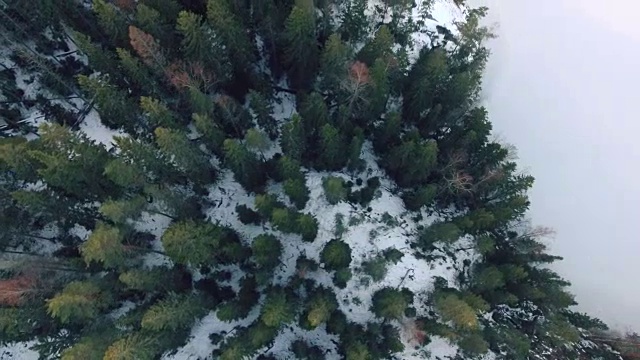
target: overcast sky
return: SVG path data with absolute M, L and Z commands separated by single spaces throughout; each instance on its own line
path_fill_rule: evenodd
M 614 327 L 640 329 L 640 182 L 640 115 L 640 24 L 636 22 L 640 2 L 633 0 L 540 0 L 533 1 L 494 0 L 475 0 L 491 7 L 491 20 L 500 22 L 497 31 L 500 38 L 491 43 L 493 55 L 487 70 L 484 94 L 496 132 L 519 149 L 520 162 L 537 179 L 532 192 L 531 216 L 535 224 L 547 225 L 557 229 L 557 236 L 550 243 L 555 253 L 566 258 L 555 268 L 571 282 L 581 309 L 601 318 Z

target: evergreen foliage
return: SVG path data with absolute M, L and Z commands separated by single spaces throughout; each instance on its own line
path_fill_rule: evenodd
M 597 319 L 569 310 L 577 302 L 566 288 L 571 284 L 547 266 L 561 258 L 550 254 L 543 240 L 549 229 L 528 227 L 526 217 L 533 177 L 519 172 L 512 149 L 494 140 L 488 111 L 478 105 L 483 73 L 489 54 L 484 42 L 494 36 L 482 23 L 488 9 L 464 7 L 454 29 L 436 26 L 430 12 L 434 1 L 300 0 L 94 0 L 90 1 L 14 0 L 0 6 L 5 41 L 0 47 L 0 118 L 0 183 L 0 342 L 31 341 L 42 358 L 155 360 L 183 346 L 194 323 L 213 309 L 218 321 L 235 322 L 232 331 L 211 333 L 214 353 L 197 355 L 218 359 L 279 359 L 283 348 L 302 359 L 324 359 L 321 338 L 327 331 L 341 359 L 400 359 L 409 338 L 416 354 L 424 353 L 427 336 L 440 335 L 458 347 L 457 359 L 479 358 L 489 351 L 503 359 L 620 359 L 591 335 L 607 327 Z M 404 265 L 426 267 L 450 260 L 452 278 L 421 279 L 410 269 L 394 286 L 367 290 L 371 280 L 384 283 Z M 304 335 L 280 347 L 281 334 Z M 401 234 L 407 243 L 374 243 Z M 431 41 L 420 49 L 416 35 Z M 396 210 L 400 196 L 407 211 Z M 358 237 L 369 230 L 369 242 Z

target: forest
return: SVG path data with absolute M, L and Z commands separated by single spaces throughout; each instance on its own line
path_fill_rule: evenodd
M 570 283 L 548 266 L 562 259 L 549 253 L 547 239 L 554 231 L 530 223 L 527 214 L 534 177 L 518 169 L 515 149 L 493 136 L 489 113 L 479 104 L 483 72 L 490 54 L 485 42 L 495 35 L 482 23 L 488 8 L 470 8 L 461 0 L 0 0 L 0 345 L 25 344 L 42 359 L 85 360 L 220 359 L 338 359 L 355 360 L 400 359 L 621 359 L 621 355 L 597 335 L 608 328 L 602 321 L 575 310 L 576 301 L 568 290 Z M 458 15 L 447 23 L 433 16 L 442 7 Z

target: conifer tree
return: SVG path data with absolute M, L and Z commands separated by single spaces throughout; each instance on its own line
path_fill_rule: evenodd
M 90 198 L 100 198 L 109 193 L 117 194 L 112 183 L 103 176 L 103 170 L 106 162 L 110 157 L 103 146 L 94 144 L 82 133 L 71 132 L 68 128 L 55 124 L 44 123 L 40 128 L 40 137 L 38 141 L 40 145 L 38 149 L 29 151 L 29 155 L 41 164 L 38 173 L 41 177 L 51 188 L 60 189 L 81 199 Z
M 254 115 L 255 121 L 268 135 L 271 140 L 276 140 L 278 136 L 278 125 L 274 117 L 272 116 L 273 112 L 273 107 L 265 97 L 264 95 L 252 89 L 249 93 L 249 105 Z
M 176 120 L 174 116 L 167 106 L 159 100 L 149 97 L 144 96 L 140 98 L 140 106 L 144 113 L 147 117 L 151 128 L 159 127 L 172 128 L 176 128 L 177 126 Z
M 98 44 L 92 41 L 91 37 L 79 32 L 72 32 L 72 39 L 80 51 L 85 54 L 92 68 L 104 74 L 109 74 L 114 76 L 118 76 L 117 67 L 117 62 L 110 52 Z
M 109 226 L 103 223 L 99 223 L 88 238 L 86 242 L 82 244 L 80 251 L 84 260 L 88 265 L 93 261 L 101 263 L 108 268 L 117 268 L 123 266 L 126 259 L 126 250 L 123 244 L 123 235 L 121 230 L 115 227 Z
M 210 68 L 218 82 L 224 82 L 228 80 L 231 72 L 231 64 L 227 50 L 223 46 L 222 41 L 208 26 L 203 23 L 203 16 L 186 11 L 181 11 L 178 16 L 177 25 L 177 29 L 183 37 L 181 44 L 184 54 L 193 61 L 201 63 Z
M 286 179 L 283 185 L 283 189 L 285 193 L 291 200 L 294 205 L 299 209 L 303 209 L 309 199 L 309 190 L 306 185 L 304 178 L 296 178 L 294 179 Z
M 383 24 L 376 32 L 374 38 L 366 44 L 358 54 L 357 58 L 369 66 L 373 66 L 377 59 L 381 59 L 386 62 L 390 61 L 389 57 L 393 55 L 392 49 L 394 42 L 393 36 L 388 26 Z
M 365 165 L 363 160 L 360 158 L 365 138 L 362 129 L 358 127 L 354 130 L 354 134 L 349 144 L 348 151 L 348 159 L 347 164 L 348 170 L 352 172 L 356 172 L 363 169 Z
M 294 160 L 301 161 L 303 156 L 307 150 L 308 145 L 307 144 L 306 137 L 302 120 L 298 114 L 294 114 L 290 120 L 283 126 L 281 140 L 281 145 L 284 154 Z
M 99 312 L 111 305 L 111 297 L 109 293 L 101 289 L 94 283 L 90 281 L 75 281 L 66 285 L 63 290 L 47 301 L 47 310 L 50 315 L 64 324 L 71 323 L 83 323 L 95 319 L 99 314 Z
M 321 260 L 324 264 L 327 270 L 337 270 L 347 268 L 351 262 L 351 250 L 348 244 L 340 240 L 334 239 L 327 243 L 321 252 L 320 256 Z
M 163 234 L 161 240 L 164 248 L 168 256 L 177 263 L 197 265 L 216 262 L 215 256 L 221 252 L 219 248 L 224 240 L 225 231 L 221 228 L 210 223 L 198 223 L 190 220 L 174 223 Z
M 136 111 L 136 107 L 127 96 L 126 93 L 112 84 L 104 77 L 89 77 L 82 75 L 78 75 L 78 81 L 79 85 L 87 94 L 90 98 L 94 99 L 97 109 L 101 116 L 101 120 L 109 127 L 116 129 L 123 128 L 128 132 L 133 133 L 137 126 Z
M 93 4 L 92 8 L 98 19 L 100 25 L 113 40 L 120 44 L 126 42 L 126 30 L 127 32 L 126 24 L 127 24 L 125 16 L 113 5 L 103 0 L 93 0 Z
M 214 153 L 218 155 L 222 155 L 223 144 L 225 137 L 224 131 L 210 116 L 202 114 L 193 114 L 193 119 L 195 127 L 202 135 L 206 146 Z
M 174 332 L 180 329 L 187 328 L 200 316 L 206 311 L 200 299 L 195 295 L 182 295 L 170 294 L 167 298 L 160 301 L 147 310 L 141 320 L 141 327 L 143 330 L 156 331 L 170 331 Z
M 234 178 L 244 187 L 249 191 L 258 191 L 264 184 L 266 180 L 265 174 L 261 163 L 252 152 L 251 152 L 242 144 L 236 140 L 228 139 L 224 141 L 225 161 L 234 173 Z
M 281 288 L 272 288 L 267 294 L 260 318 L 263 323 L 268 326 L 277 328 L 293 321 L 296 313 L 296 305 L 294 300 L 290 294 L 287 294 L 286 290 Z
M 117 341 L 110 345 L 104 355 L 104 360 L 153 360 L 157 354 L 159 346 L 158 338 L 156 336 L 139 332 L 135 332 Z
M 210 165 L 200 150 L 193 144 L 190 141 L 184 133 L 178 130 L 172 130 L 161 127 L 157 127 L 154 132 L 156 138 L 156 142 L 158 146 L 164 153 L 173 158 L 173 162 L 188 176 L 193 179 L 196 183 L 206 183 L 211 181 L 212 170 Z
M 285 44 L 285 57 L 289 70 L 289 77 L 293 88 L 298 89 L 306 89 L 310 86 L 317 67 L 318 57 L 319 57 L 317 44 L 315 19 L 313 1 L 301 0 L 293 8 L 286 21 L 283 36 Z
M 175 287 L 173 282 L 167 281 L 173 277 L 173 273 L 169 269 L 162 267 L 155 267 L 150 269 L 134 269 L 124 272 L 119 275 L 119 281 L 123 283 L 126 287 L 128 289 L 134 290 L 146 293 L 163 292 L 171 290 Z
M 323 185 L 324 193 L 325 197 L 329 203 L 334 205 L 347 198 L 348 192 L 343 178 L 330 176 L 323 179 Z
M 392 148 L 387 157 L 386 162 L 387 169 L 396 180 L 400 186 L 404 186 L 419 185 L 425 181 L 433 170 L 437 160 L 438 148 L 435 141 L 419 142 L 413 139 L 404 142 L 400 145 Z
M 316 92 L 313 92 L 305 98 L 300 108 L 300 112 L 308 144 L 316 143 L 323 126 L 329 122 L 329 116 L 328 109 L 322 95 Z
M 115 340 L 116 332 L 112 329 L 108 328 L 95 334 L 88 335 L 83 337 L 71 347 L 65 349 L 60 355 L 61 360 L 103 360 L 105 352 L 111 343 Z
M 159 91 L 159 86 L 149 68 L 127 50 L 122 48 L 117 48 L 116 51 L 122 69 L 129 80 L 147 94 L 157 94 Z M 90 63 L 94 64 L 91 60 Z
M 335 296 L 331 290 L 323 288 L 313 289 L 313 292 L 305 305 L 305 310 L 300 319 L 301 325 L 307 329 L 314 329 L 323 323 L 328 321 L 332 314 L 337 308 L 337 304 Z
M 253 258 L 258 267 L 262 269 L 268 270 L 272 269 L 280 263 L 280 258 L 282 251 L 282 245 L 278 239 L 274 236 L 269 234 L 261 234 L 254 238 L 251 245 Z
M 302 236 L 302 240 L 308 242 L 312 242 L 316 239 L 318 230 L 318 222 L 316 218 L 311 215 L 307 214 L 301 214 L 297 216 L 295 222 L 296 232 Z
M 270 145 L 269 141 L 266 135 L 262 132 L 256 128 L 251 128 L 247 130 L 245 136 L 244 141 L 248 148 L 254 151 L 256 151 L 262 154 L 269 149 Z
M 319 87 L 322 92 L 330 92 L 340 88 L 343 82 L 348 77 L 348 65 L 350 58 L 350 49 L 341 40 L 339 34 L 332 34 L 325 42 L 320 61 L 320 72 Z
M 412 303 L 413 295 L 405 289 L 402 291 L 392 288 L 387 287 L 377 291 L 373 294 L 372 303 L 372 310 L 376 316 L 386 319 L 394 319 L 398 320 L 402 318 L 407 307 Z
M 333 170 L 338 170 L 345 166 L 347 159 L 346 152 L 345 139 L 338 129 L 329 124 L 325 124 L 320 131 L 320 139 L 319 148 L 320 152 L 317 167 L 324 169 Z
M 436 310 L 440 315 L 444 321 L 452 321 L 456 328 L 466 330 L 473 330 L 478 328 L 478 320 L 474 310 L 466 303 L 457 296 L 453 294 L 437 294 L 435 300 L 435 306 Z
M 238 71 L 245 72 L 249 71 L 251 65 L 255 60 L 253 43 L 249 39 L 245 30 L 245 25 L 242 23 L 243 19 L 238 17 L 234 13 L 231 2 L 227 0 L 209 0 L 207 3 L 207 16 L 209 23 L 216 33 L 220 35 L 224 44 L 227 48 L 235 68 Z
M 368 23 L 369 21 L 366 16 L 367 0 L 347 0 L 344 4 L 344 9 L 341 15 L 341 25 L 339 30 L 343 39 L 352 43 L 356 43 L 362 40 L 368 32 Z

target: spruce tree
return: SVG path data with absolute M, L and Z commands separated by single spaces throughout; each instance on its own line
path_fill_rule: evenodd
M 289 77 L 293 88 L 302 90 L 309 88 L 318 65 L 318 51 L 316 35 L 315 12 L 313 1 L 305 0 L 301 0 L 293 8 L 286 21 L 284 31 L 282 35 L 285 43 L 285 59 L 289 69 Z
M 110 294 L 91 281 L 75 281 L 67 284 L 62 291 L 58 293 L 50 299 L 47 300 L 47 310 L 50 315 L 64 324 L 71 323 L 85 323 L 93 320 L 98 317 L 99 313 L 111 305 L 112 298 Z
M 407 291 L 402 291 L 391 288 L 383 288 L 373 294 L 372 303 L 372 310 L 376 316 L 386 319 L 394 319 L 398 320 L 402 318 L 406 309 L 412 302 L 412 293 L 407 294 Z
M 173 157 L 173 163 L 195 182 L 200 184 L 210 182 L 212 177 L 212 170 L 210 165 L 202 152 L 193 144 L 190 141 L 184 133 L 178 130 L 172 130 L 161 127 L 157 127 L 154 132 L 156 138 L 156 142 L 159 148 L 168 156 Z
M 143 330 L 156 331 L 170 331 L 174 332 L 179 329 L 187 328 L 192 325 L 194 321 L 206 311 L 203 307 L 202 301 L 195 295 L 179 295 L 171 294 L 167 298 L 160 301 L 147 310 L 141 320 L 141 327 Z
M 279 288 L 272 288 L 267 294 L 260 317 L 261 321 L 268 326 L 277 328 L 293 321 L 296 313 L 295 302 L 291 295 L 287 293 L 285 289 Z
M 301 118 L 298 114 L 294 114 L 290 120 L 283 126 L 280 144 L 284 154 L 294 160 L 301 161 L 308 147 L 306 136 Z
M 191 221 L 183 221 L 172 224 L 163 234 L 161 240 L 164 248 L 168 256 L 177 263 L 197 265 L 204 264 L 214 264 L 216 261 L 216 254 L 219 254 L 221 244 L 224 240 L 225 232 L 222 228 L 210 223 L 202 223 Z
M 235 140 L 228 139 L 224 141 L 225 161 L 234 173 L 234 178 L 244 187 L 249 191 L 258 192 L 266 181 L 265 173 L 262 167 L 262 164 L 253 153 L 248 150 L 243 144 Z
M 340 240 L 335 239 L 328 242 L 323 249 L 320 254 L 321 260 L 324 264 L 327 270 L 339 270 L 348 267 L 351 262 L 351 250 L 348 244 Z
M 245 30 L 245 25 L 242 21 L 246 19 L 239 18 L 234 12 L 232 6 L 232 2 L 228 0 L 209 0 L 207 3 L 207 17 L 211 26 L 217 34 L 220 34 L 222 40 L 229 53 L 236 71 L 247 72 L 255 60 L 254 51 L 254 45 L 249 38 Z
M 322 169 L 333 170 L 338 170 L 345 166 L 347 159 L 346 152 L 345 139 L 338 129 L 329 124 L 325 124 L 320 131 L 320 139 L 319 148 L 320 152 L 317 166 Z
M 92 262 L 97 262 L 108 268 L 117 268 L 125 264 L 127 253 L 126 249 L 122 242 L 123 238 L 122 231 L 118 228 L 109 226 L 103 223 L 99 223 L 88 238 L 86 242 L 82 244 L 80 251 L 84 260 L 88 265 Z

